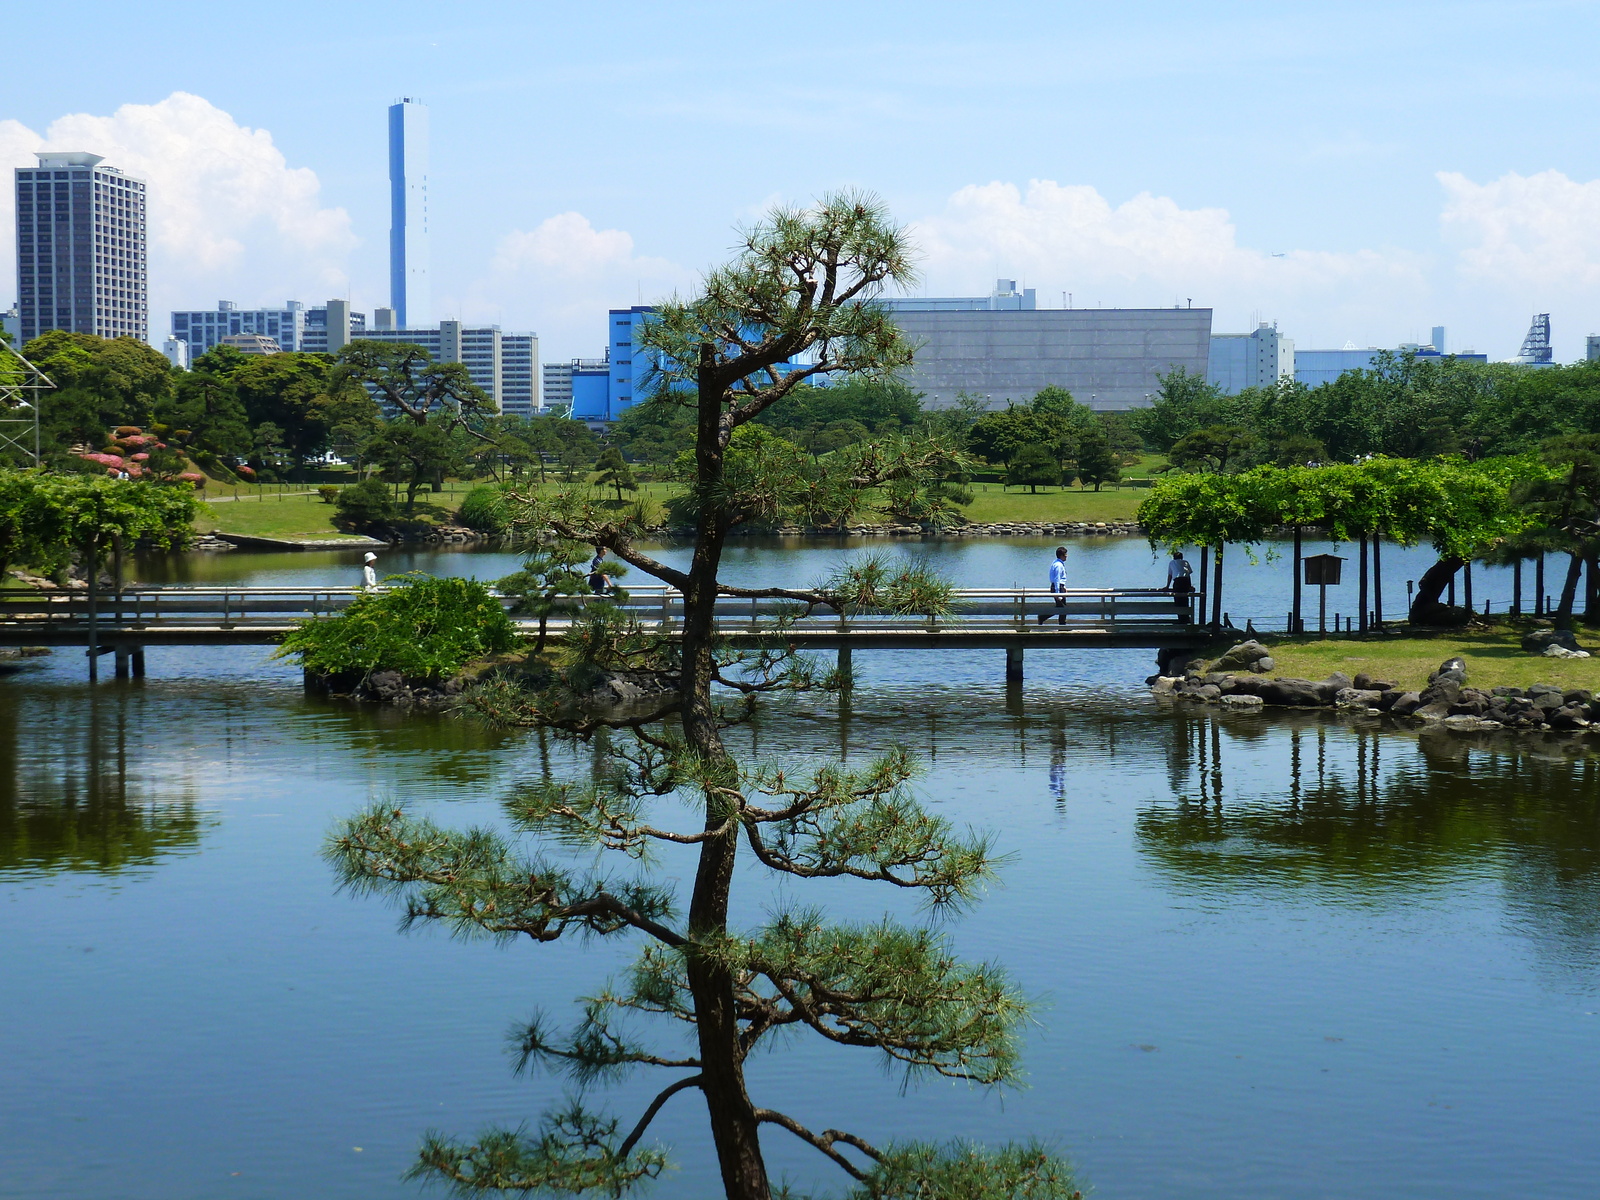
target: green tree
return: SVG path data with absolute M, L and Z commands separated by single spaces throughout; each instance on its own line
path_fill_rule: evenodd
M 596 482 L 601 487 L 615 488 L 618 504 L 622 504 L 622 494 L 623 490 L 636 491 L 637 485 L 630 469 L 620 450 L 615 446 L 606 446 L 594 465 L 598 475 Z
M 352 383 L 369 390 L 397 416 L 421 427 L 443 416 L 452 424 L 489 416 L 496 412 L 493 400 L 472 381 L 467 367 L 461 363 L 434 363 L 425 347 L 409 343 L 392 343 L 359 339 L 351 341 L 339 354 L 331 382 L 334 387 Z
M 1188 433 L 1210 425 L 1249 424 L 1240 417 L 1238 401 L 1225 395 L 1219 387 L 1208 382 L 1203 373 L 1192 373 L 1179 366 L 1159 377 L 1159 389 L 1149 408 L 1133 410 L 1128 416 L 1133 428 L 1151 448 L 1164 452 Z
M 539 622 L 533 653 L 538 654 L 544 651 L 548 637 L 548 621 L 555 616 L 573 616 L 582 611 L 582 604 L 573 598 L 592 594 L 587 569 L 590 547 L 567 539 L 557 538 L 533 547 L 519 571 L 498 581 L 496 587 L 503 595 L 514 598 L 512 612 L 535 616 Z M 601 564 L 607 575 L 619 569 L 620 565 L 608 562 Z
M 440 681 L 472 661 L 511 650 L 517 642 L 516 626 L 484 582 L 458 578 L 439 578 L 415 573 L 386 579 L 387 589 L 363 592 L 340 614 L 305 621 L 285 636 L 275 656 L 294 658 L 303 669 L 324 677 L 365 679 L 378 670 L 394 670 L 407 677 Z
M 420 424 L 401 418 L 386 423 L 365 446 L 366 459 L 379 467 L 381 479 L 406 487 L 407 511 L 414 510 L 416 494 L 423 486 L 430 485 L 437 491 L 445 476 L 459 473 L 466 468 L 468 447 L 449 419 L 439 419 Z
M 1514 499 L 1536 524 L 1540 542 L 1569 554 L 1569 563 L 1553 618 L 1556 628 L 1571 629 L 1578 582 L 1585 563 L 1593 565 L 1600 556 L 1600 435 L 1586 434 L 1553 439 L 1545 445 L 1544 458 L 1554 470 L 1545 478 L 1525 478 L 1515 486 Z
M 1085 429 L 1080 437 L 1076 457 L 1077 473 L 1082 483 L 1092 483 L 1095 491 L 1099 491 L 1102 484 L 1117 482 L 1121 477 L 1120 466 L 1103 429 L 1097 424 Z
M 335 510 L 332 524 L 345 531 L 367 533 L 386 530 L 392 527 L 398 518 L 398 512 L 388 487 L 378 479 L 370 479 L 339 489 L 334 502 Z
M 192 535 L 192 522 L 198 510 L 193 488 L 187 483 L 168 485 L 149 481 L 117 480 L 101 475 L 64 475 L 0 470 L 0 576 L 11 563 L 58 569 L 73 552 L 82 552 L 90 571 L 117 542 L 129 547 L 142 540 L 161 548 L 181 548 Z
M 1173 444 L 1168 452 L 1169 463 L 1175 468 L 1224 474 L 1244 468 L 1260 448 L 1260 439 L 1248 429 L 1240 426 L 1209 426 L 1187 433 Z
M 591 786 L 556 784 L 519 793 L 506 808 L 516 835 L 590 845 L 642 861 L 663 841 L 699 856 L 684 913 L 664 878 L 643 873 L 630 879 L 553 865 L 489 830 L 453 834 L 386 804 L 349 821 L 328 851 L 347 883 L 408 896 L 414 919 L 543 941 L 571 935 L 641 938 L 646 946 L 625 981 L 596 994 L 571 1032 L 536 1019 L 518 1040 L 526 1063 L 552 1066 L 584 1082 L 643 1066 L 678 1072 L 630 1131 L 578 1101 L 548 1116 L 538 1132 L 494 1131 L 465 1144 L 430 1136 L 417 1171 L 464 1189 L 619 1193 L 664 1168 L 662 1152 L 641 1142 L 655 1113 L 676 1094 L 693 1088 L 705 1103 L 727 1197 L 767 1200 L 772 1194 L 758 1133 L 764 1123 L 790 1131 L 860 1181 L 860 1195 L 1066 1197 L 1072 1189 L 1065 1167 L 1045 1153 L 904 1145 L 877 1148 L 850 1133 L 815 1132 L 749 1096 L 744 1065 L 778 1031 L 807 1029 L 835 1042 L 871 1047 L 908 1072 L 1002 1084 L 1014 1079 L 1024 1002 L 998 967 L 962 964 L 938 929 L 882 922 L 831 924 L 816 910 L 786 908 L 746 933 L 729 923 L 740 846 L 779 878 L 852 878 L 894 883 L 944 906 L 970 901 L 993 864 L 988 839 L 959 832 L 906 791 L 913 765 L 898 752 L 859 772 L 832 763 L 810 770 L 741 767 L 726 749 L 714 684 L 756 692 L 797 680 L 803 667 L 779 646 L 752 657 L 730 656 L 714 625 L 716 598 L 774 596 L 849 610 L 861 604 L 937 612 L 949 595 L 923 571 L 856 570 L 821 590 L 737 588 L 719 578 L 723 543 L 740 515 L 770 511 L 793 494 L 787 483 L 758 474 L 730 480 L 736 446 L 756 418 L 816 375 L 891 373 L 907 364 L 911 352 L 875 298 L 883 284 L 910 278 L 910 249 L 873 200 L 840 195 L 806 211 L 779 210 L 747 232 L 734 262 L 708 274 L 701 295 L 660 305 L 639 337 L 656 358 L 654 384 L 695 412 L 695 551 L 684 570 L 656 560 L 637 547 L 638 521 L 598 505 L 583 487 L 529 502 L 528 531 L 607 548 L 630 566 L 678 589 L 685 599 L 680 641 L 664 653 L 674 687 L 650 712 L 603 722 L 632 729 L 636 747 L 613 755 Z M 694 1032 L 688 1051 L 661 1048 L 628 1027 L 630 1015 L 674 1017 Z M 870 491 L 906 464 L 884 447 L 859 450 L 857 487 Z M 628 644 L 610 616 L 575 631 L 568 652 Z M 657 797 L 693 802 L 698 826 L 681 832 L 654 824 Z M 770 431 L 742 459 L 749 471 L 766 460 L 788 468 Z M 546 723 L 591 731 L 602 721 L 541 710 Z
M 1007 468 L 1006 486 L 1028 486 L 1031 493 L 1036 494 L 1039 486 L 1059 485 L 1062 481 L 1062 469 L 1052 446 L 1036 443 L 1021 447 L 1013 456 Z
M 179 374 L 173 395 L 156 404 L 154 417 L 166 429 L 187 431 L 183 443 L 204 454 L 231 461 L 248 459 L 257 448 L 256 439 L 237 393 L 224 378 L 206 373 L 192 371 Z

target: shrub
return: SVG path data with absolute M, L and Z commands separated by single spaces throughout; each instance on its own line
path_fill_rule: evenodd
M 333 519 L 334 526 L 347 531 L 358 532 L 390 526 L 397 517 L 397 511 L 387 486 L 379 480 L 366 480 L 361 483 L 340 489 L 334 501 L 336 512 Z
M 491 534 L 503 533 L 508 526 L 509 518 L 504 491 L 492 486 L 480 486 L 472 489 L 463 500 L 457 514 L 457 520 L 464 526 L 477 532 Z
M 335 504 L 338 498 L 341 490 L 337 485 L 318 485 L 316 490 L 322 501 L 327 504 Z
M 295 658 L 307 671 L 326 676 L 370 675 L 373 671 L 392 670 L 411 678 L 440 679 L 480 657 L 512 649 L 518 640 L 515 624 L 484 583 L 474 580 L 434 577 L 418 574 L 388 577 L 395 585 L 387 590 L 360 594 L 340 616 L 307 619 L 286 636 L 276 655 Z

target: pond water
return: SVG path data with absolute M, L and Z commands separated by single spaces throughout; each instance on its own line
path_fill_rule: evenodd
M 1148 650 L 1031 655 L 1027 681 L 1006 685 L 994 654 L 856 654 L 860 685 L 848 703 L 788 698 L 730 736 L 741 759 L 866 759 L 898 742 L 929 764 L 919 791 L 956 822 L 992 829 L 1010 860 L 982 905 L 947 928 L 965 955 L 1002 962 L 1040 1006 L 1026 1046 L 1027 1089 L 993 1094 L 943 1083 L 902 1089 L 870 1056 L 797 1039 L 752 1065 L 756 1102 L 878 1141 L 915 1136 L 1042 1137 L 1072 1157 L 1097 1197 L 1274 1200 L 1284 1197 L 1593 1197 L 1600 1182 L 1600 764 L 1537 740 L 1508 752 L 1316 714 L 1228 718 L 1144 695 Z M 512 1075 L 504 1037 L 539 1009 L 560 1018 L 630 957 L 621 946 L 462 943 L 431 933 L 401 934 L 383 903 L 339 893 L 317 851 L 332 823 L 374 799 L 403 799 L 449 825 L 495 824 L 506 791 L 546 772 L 584 772 L 589 761 L 534 733 L 492 733 L 450 718 L 404 717 L 305 697 L 295 672 L 260 649 L 150 650 L 147 679 L 86 686 L 81 662 L 59 653 L 0 680 L 0 1198 L 405 1197 L 419 1192 L 400 1178 L 424 1129 L 470 1134 L 488 1122 L 533 1121 L 568 1085 Z M 844 919 L 917 914 L 873 884 L 774 883 L 746 863 L 736 891 L 748 923 L 786 904 L 822 903 Z M 232 555 L 143 564 L 144 577 L 307 583 L 352 574 L 349 557 Z M 702 1113 L 688 1094 L 672 1101 L 653 1129 L 679 1165 L 649 1193 L 674 1200 L 717 1194 Z M 1040 575 L 1049 544 L 1004 541 L 930 546 L 966 585 Z M 731 551 L 730 576 L 810 581 L 843 549 L 748 545 Z M 1086 583 L 1147 578 L 1152 558 L 1141 542 L 1074 543 Z M 774 1171 L 804 1186 L 843 1184 L 818 1154 L 776 1131 L 765 1135 Z M 506 555 L 389 555 L 387 566 L 498 576 L 513 564 Z M 1276 603 L 1271 564 L 1235 572 L 1236 595 Z M 660 1084 L 641 1077 L 606 1097 L 627 1118 Z M 688 858 L 664 854 L 660 870 L 676 882 L 693 872 Z

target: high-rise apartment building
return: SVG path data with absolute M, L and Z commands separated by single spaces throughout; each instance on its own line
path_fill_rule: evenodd
M 106 337 L 148 338 L 146 183 L 104 164 L 102 156 L 80 152 L 37 152 L 38 167 L 15 169 L 19 316 L 19 335 L 24 342 L 51 330 L 60 329 Z
M 187 353 L 191 361 L 231 336 L 259 335 L 273 339 L 284 352 L 336 353 L 352 339 L 364 336 L 366 314 L 351 311 L 348 300 L 330 300 L 326 305 L 308 309 L 299 301 L 287 301 L 281 309 L 240 309 L 232 301 L 220 301 L 215 310 L 186 310 L 171 312 L 171 335 L 187 344 Z
M 431 293 L 428 230 L 428 111 L 420 102 L 407 98 L 389 107 L 389 161 L 391 192 L 391 224 L 390 247 L 391 306 L 394 310 L 394 326 L 400 329 L 423 328 L 431 324 Z

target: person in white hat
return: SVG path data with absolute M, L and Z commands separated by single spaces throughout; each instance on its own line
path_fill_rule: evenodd
M 377 585 L 377 579 L 374 565 L 378 559 L 375 553 L 369 551 L 364 556 L 363 579 L 363 587 L 373 590 Z

